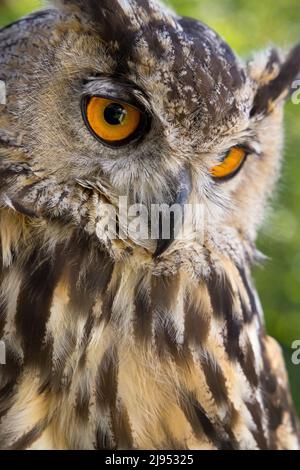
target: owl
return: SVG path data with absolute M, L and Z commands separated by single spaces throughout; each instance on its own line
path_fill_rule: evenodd
M 6 360 L 0 367 L 0 447 L 7 450 L 34 449 L 172 449 L 189 450 L 300 449 L 299 435 L 280 346 L 266 333 L 262 310 L 251 276 L 251 268 L 261 257 L 254 243 L 280 173 L 283 141 L 283 107 L 300 69 L 300 45 L 285 53 L 273 48 L 243 63 L 213 30 L 196 20 L 176 15 L 163 5 L 151 0 L 58 0 L 50 6 L 0 30 L 0 79 L 5 96 L 0 105 L 0 336 Z

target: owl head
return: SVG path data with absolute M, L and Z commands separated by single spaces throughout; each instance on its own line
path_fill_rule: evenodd
M 92 235 L 97 235 L 97 225 L 102 224 L 98 209 L 105 201 L 115 205 L 119 197 L 127 197 L 130 204 L 200 204 L 202 231 L 200 246 L 209 247 L 239 258 L 250 252 L 263 216 L 266 203 L 273 192 L 280 170 L 283 135 L 282 128 L 283 106 L 300 69 L 300 46 L 285 54 L 274 49 L 258 54 L 246 64 L 238 60 L 227 44 L 210 28 L 196 20 L 178 16 L 159 3 L 151 0 L 57 0 L 51 8 L 36 13 L 1 31 L 0 78 L 6 83 L 7 97 L 6 106 L 1 109 L 0 123 L 2 204 L 43 226 L 59 223 L 65 236 L 70 226 L 87 230 Z M 190 225 L 189 236 L 178 241 L 164 243 L 160 240 L 145 247 L 159 255 L 171 249 L 184 247 L 194 242 L 194 220 L 190 218 L 184 222 Z M 136 239 L 132 247 L 141 246 Z

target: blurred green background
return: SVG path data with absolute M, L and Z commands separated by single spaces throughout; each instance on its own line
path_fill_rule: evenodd
M 286 108 L 286 141 L 285 152 L 286 162 L 278 193 L 274 197 L 274 210 L 262 229 L 259 241 L 259 247 L 270 259 L 264 269 L 257 270 L 255 274 L 257 284 L 265 311 L 268 332 L 280 341 L 284 349 L 292 387 L 292 392 L 300 416 L 300 366 L 294 366 L 291 362 L 291 344 L 296 339 L 300 339 L 300 106 L 289 103 Z M 298 0 L 170 0 L 169 3 L 181 14 L 198 18 L 207 23 L 226 39 L 231 46 L 245 58 L 254 51 L 275 44 L 285 47 L 300 41 L 300 5 Z M 6 24 L 40 6 L 39 0 L 0 0 L 0 25 Z

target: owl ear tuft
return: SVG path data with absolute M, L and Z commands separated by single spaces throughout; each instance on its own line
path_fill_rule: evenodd
M 96 19 L 105 14 L 106 11 L 113 11 L 114 5 L 119 3 L 118 0 L 110 0 L 112 1 L 104 0 L 52 0 L 52 4 L 53 4 L 61 10 L 65 10 L 69 12 L 79 12 L 84 15 L 89 15 L 91 19 Z
M 140 23 L 136 20 L 136 25 L 125 7 L 132 5 L 130 1 L 124 0 L 53 0 L 53 4 L 68 15 L 74 15 L 86 28 L 97 32 L 99 36 L 104 42 L 114 44 L 119 51 L 120 58 L 125 60 L 129 55 L 134 38 L 134 32 L 140 27 Z
M 104 18 L 109 14 L 117 14 L 122 10 L 124 14 L 124 8 L 126 11 L 126 6 L 130 5 L 130 0 L 51 0 L 54 5 L 60 9 L 63 10 L 76 12 L 77 11 L 84 15 L 88 15 L 90 19 L 94 20 L 98 20 L 104 17 Z
M 275 49 L 270 50 L 267 55 L 258 55 L 253 61 L 249 63 L 249 68 L 250 76 L 257 85 L 257 89 L 252 108 L 251 116 L 269 114 L 275 107 L 279 103 L 288 98 L 293 88 L 293 84 L 300 72 L 300 44 L 292 49 L 286 58 L 282 59 L 279 52 Z

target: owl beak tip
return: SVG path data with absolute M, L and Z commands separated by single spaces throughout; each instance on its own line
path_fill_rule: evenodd
M 156 249 L 153 255 L 153 259 L 159 258 L 168 250 L 175 240 L 178 234 L 184 223 L 184 207 L 188 202 L 192 190 L 191 175 L 190 170 L 183 168 L 180 172 L 177 178 L 174 179 L 173 187 L 176 188 L 174 192 L 176 195 L 173 201 L 168 204 L 170 209 L 175 207 L 179 205 L 181 209 L 180 213 L 181 217 L 179 221 L 174 219 L 174 215 L 172 218 L 168 213 L 168 221 L 170 225 L 169 236 L 168 238 L 163 237 L 162 228 L 164 225 L 164 221 L 163 219 L 164 215 L 160 211 L 159 218 L 159 237 L 157 241 Z

